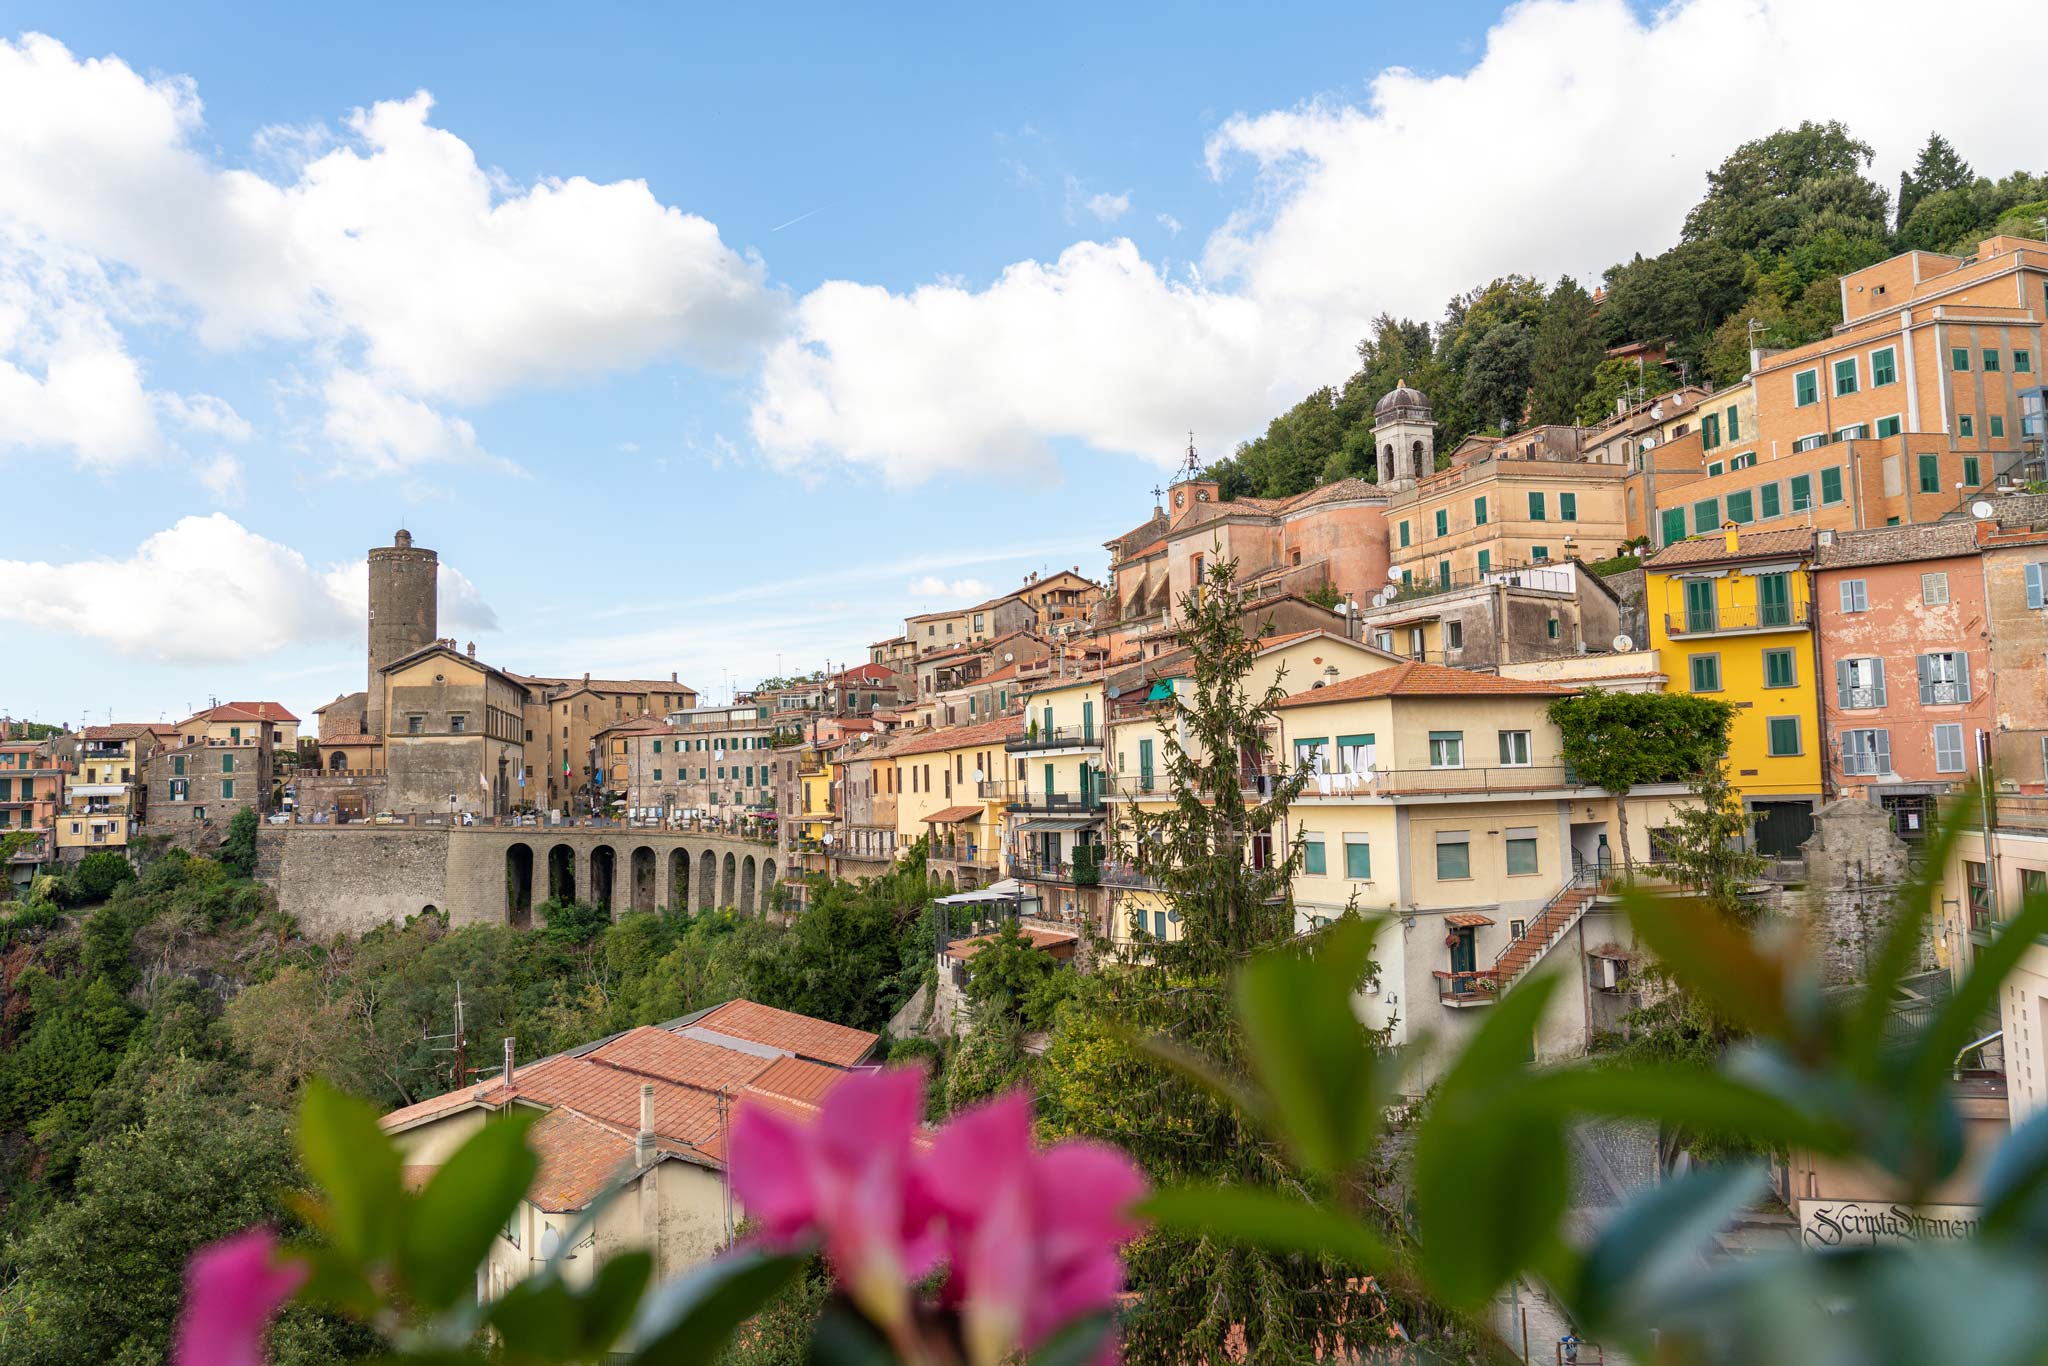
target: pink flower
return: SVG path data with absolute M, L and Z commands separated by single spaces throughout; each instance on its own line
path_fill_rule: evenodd
M 186 1301 L 171 1359 L 173 1366 L 262 1366 L 262 1339 L 271 1317 L 307 1277 L 308 1269 L 303 1263 L 280 1262 L 276 1234 L 267 1228 L 253 1228 L 201 1248 L 189 1260 L 186 1273 Z
M 960 1305 L 969 1360 L 977 1366 L 1004 1361 L 1017 1349 L 1032 1350 L 1073 1317 L 1114 1307 L 1123 1282 L 1119 1248 L 1140 1230 L 1129 1211 L 1145 1190 L 1145 1180 L 1127 1156 L 1106 1145 L 1070 1139 L 1040 1153 L 1032 1146 L 1030 1102 L 1020 1091 L 959 1114 L 940 1131 L 924 1172 L 931 1194 L 947 1218 L 950 1270 L 948 1297 Z
M 768 1239 L 785 1244 L 815 1233 L 823 1235 L 824 1250 L 848 1294 L 877 1325 L 896 1335 L 910 1320 L 910 1285 L 933 1270 L 941 1248 L 933 1209 L 917 1176 L 915 1156 L 922 1109 L 923 1073 L 916 1068 L 850 1074 L 828 1090 L 816 1121 L 800 1125 L 758 1104 L 742 1104 L 733 1124 L 729 1179 L 747 1214 L 762 1224 Z

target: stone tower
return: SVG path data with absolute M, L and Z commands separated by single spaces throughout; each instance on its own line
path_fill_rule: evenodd
M 437 638 L 437 600 L 438 560 L 435 551 L 414 547 L 409 531 L 400 529 L 391 545 L 368 551 L 368 674 L 366 717 L 369 734 L 384 735 L 384 701 L 380 670 L 391 662 L 428 645 Z
M 1433 413 L 1427 396 L 1403 382 L 1379 401 L 1375 408 L 1373 434 L 1377 454 L 1377 484 L 1383 490 L 1405 489 L 1435 470 Z

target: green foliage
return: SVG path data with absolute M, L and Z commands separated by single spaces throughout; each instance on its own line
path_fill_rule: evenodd
M 969 961 L 967 993 L 978 1021 L 995 1016 L 1009 1017 L 1027 1030 L 1044 1029 L 1050 1022 L 1050 1014 L 1061 998 L 1061 993 L 1047 987 L 1063 970 L 1051 954 L 1025 937 L 1016 919 L 1007 919 L 990 940 L 982 945 Z
M 1907 225 L 1922 199 L 1935 194 L 1967 190 L 1976 178 L 1968 165 L 1945 138 L 1937 132 L 1930 135 L 1911 168 L 1901 173 L 1896 209 L 1897 221 L 1903 240 Z
M 1627 794 L 1638 785 L 1692 781 L 1720 768 L 1735 710 L 1724 702 L 1687 693 L 1620 693 L 1589 686 L 1572 696 L 1553 701 L 1547 709 L 1548 718 L 1559 728 L 1561 758 L 1580 779 L 1615 795 L 1624 863 L 1632 862 L 1627 813 Z
M 255 871 L 257 852 L 257 835 L 259 820 L 255 807 L 243 807 L 231 818 L 221 850 L 219 862 L 229 876 L 239 878 L 253 877 Z
M 119 885 L 135 880 L 135 869 L 126 856 L 120 852 L 102 850 L 87 854 L 66 879 L 66 901 L 70 904 L 85 904 L 106 900 Z
M 1532 379 L 1529 397 L 1529 421 L 1539 424 L 1570 424 L 1578 421 L 1578 408 L 1594 385 L 1596 372 L 1605 359 L 1605 347 L 1592 297 L 1570 275 L 1559 279 L 1546 302 L 1531 356 Z

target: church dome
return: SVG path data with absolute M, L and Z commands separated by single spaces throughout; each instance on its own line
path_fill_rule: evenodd
M 1431 421 L 1431 407 L 1428 398 L 1421 392 L 1407 385 L 1405 379 L 1375 405 L 1374 416 L 1379 421 L 1410 419 L 1424 421 Z

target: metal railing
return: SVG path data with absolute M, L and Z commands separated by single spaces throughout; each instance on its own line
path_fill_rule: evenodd
M 1567 765 L 1512 765 L 1494 766 L 1405 768 L 1375 768 L 1361 772 L 1345 772 L 1311 775 L 1300 789 L 1300 801 L 1326 797 L 1381 797 L 1446 793 L 1484 793 L 1534 791 L 1583 786 L 1579 778 Z
M 1004 744 L 1006 751 L 1015 752 L 1077 746 L 1095 746 L 1101 742 L 1101 732 L 1095 726 L 1055 726 L 1049 728 L 1035 724 L 1028 727 L 1025 734 Z
M 1807 602 L 1721 606 L 1710 612 L 1689 610 L 1680 614 L 1666 614 L 1664 618 L 1667 634 L 1673 636 L 1693 636 L 1746 631 L 1804 628 L 1811 620 L 1811 604 Z
M 1033 786 L 1028 780 L 985 780 L 977 785 L 978 795 L 984 800 L 1004 801 L 1012 810 L 1053 811 L 1098 811 L 1102 809 L 1103 797 L 1100 790 L 1092 789 L 1085 793 Z
M 1011 856 L 1007 861 L 1007 872 L 1010 877 L 1027 880 L 1060 882 L 1080 886 L 1095 886 L 1101 882 L 1101 865 L 1092 861 L 1064 862 Z
M 1436 971 L 1432 974 L 1436 981 L 1441 1004 L 1459 1006 L 1491 1004 L 1498 999 L 1501 987 L 1498 973 L 1491 968 L 1457 972 Z
M 968 842 L 936 844 L 929 848 L 928 859 L 959 865 L 993 869 L 997 863 L 994 850 Z
M 1126 861 L 1108 860 L 1100 864 L 1099 871 L 1100 886 L 1142 890 L 1158 890 L 1162 885 L 1157 878 L 1137 864 Z

